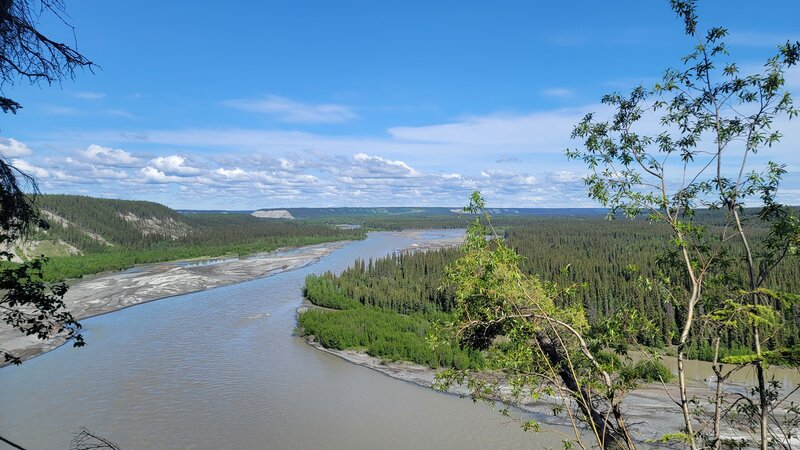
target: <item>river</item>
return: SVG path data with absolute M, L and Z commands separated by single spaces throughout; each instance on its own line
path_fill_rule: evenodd
M 398 233 L 371 233 L 366 240 L 347 244 L 311 266 L 250 281 L 139 305 L 82 321 L 88 346 L 77 350 L 67 345 L 21 364 L 0 369 L 0 435 L 30 449 L 66 449 L 73 433 L 84 427 L 119 444 L 124 449 L 434 449 L 530 448 L 559 447 L 563 436 L 553 433 L 526 433 L 487 406 L 396 380 L 315 349 L 293 334 L 296 308 L 302 303 L 301 288 L 306 274 L 343 270 L 357 258 L 375 258 L 416 243 L 418 238 L 431 239 L 452 237 L 457 231 L 435 231 L 416 236 Z

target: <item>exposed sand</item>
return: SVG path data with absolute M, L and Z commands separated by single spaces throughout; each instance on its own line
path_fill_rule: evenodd
M 242 282 L 306 266 L 317 261 L 346 243 L 334 242 L 249 256 L 244 258 L 235 258 L 170 262 L 142 265 L 120 272 L 103 274 L 69 282 L 70 288 L 64 299 L 66 306 L 77 320 L 118 310 L 127 307 L 155 300 Z M 53 349 L 64 343 L 63 337 L 42 341 L 33 336 L 25 336 L 13 329 L 0 327 L 0 347 L 26 359 Z
M 636 439 L 641 441 L 656 440 L 665 434 L 679 431 L 683 426 L 683 417 L 679 408 L 669 397 L 678 398 L 678 390 L 676 384 L 664 385 L 651 383 L 627 394 L 623 402 L 623 408 L 627 420 L 634 431 Z M 391 377 L 424 387 L 433 388 L 437 371 L 424 366 L 406 362 L 388 362 L 355 350 L 337 350 L 325 348 L 320 344 L 308 339 L 309 345 L 353 363 L 382 373 Z M 558 426 L 570 426 L 564 414 L 556 416 L 552 414 L 552 406 L 562 404 L 557 398 L 543 396 L 537 401 L 531 400 L 512 406 L 528 413 L 541 423 Z M 714 395 L 710 387 L 695 380 L 689 387 L 688 395 L 706 403 Z M 729 428 L 723 432 L 728 439 L 746 438 L 745 434 L 737 430 Z M 451 394 L 468 397 L 470 392 L 463 386 L 455 386 L 447 391 Z M 736 389 L 742 386 L 732 384 L 725 387 Z M 501 388 L 505 394 L 510 394 L 510 388 Z M 792 439 L 792 445 L 800 444 L 800 440 Z M 648 446 L 659 447 L 651 442 Z
M 395 250 L 399 252 L 406 252 L 415 253 L 423 251 L 433 250 L 461 245 L 464 240 L 464 235 L 446 237 L 434 240 L 428 240 L 424 239 L 424 235 L 429 233 L 436 234 L 435 230 L 410 230 L 406 231 L 396 232 L 420 240 L 404 248 Z

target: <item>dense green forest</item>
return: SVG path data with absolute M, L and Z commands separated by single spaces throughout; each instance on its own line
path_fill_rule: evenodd
M 531 217 L 523 223 L 504 227 L 504 238 L 522 257 L 522 266 L 524 270 L 545 280 L 563 285 L 579 284 L 576 294 L 583 304 L 590 322 L 595 323 L 624 308 L 633 308 L 652 321 L 657 333 L 640 337 L 640 343 L 648 346 L 669 348 L 676 335 L 679 318 L 675 309 L 641 280 L 654 278 L 662 267 L 658 263 L 664 255 L 669 231 L 664 226 L 641 220 L 608 220 L 591 217 Z M 351 302 L 403 315 L 446 313 L 453 307 L 452 289 L 445 284 L 445 267 L 460 255 L 459 249 L 444 249 L 422 253 L 390 255 L 377 260 L 357 261 L 340 275 L 325 274 L 322 278 L 309 278 L 306 286 L 313 286 L 309 299 L 316 304 L 334 308 L 350 308 Z M 800 334 L 797 305 L 781 309 L 784 325 L 767 343 L 771 348 L 796 345 Z M 774 288 L 800 293 L 800 266 L 789 262 L 778 267 L 773 276 Z M 737 354 L 747 342 L 748 336 L 730 333 L 725 339 L 723 355 Z M 708 360 L 710 356 L 710 336 L 707 344 L 701 337 L 689 353 L 693 357 Z M 707 226 L 714 227 L 717 219 L 712 215 L 698 219 Z M 755 235 L 765 235 L 766 230 L 759 230 L 754 222 Z M 325 326 L 333 329 L 336 318 L 332 317 Z M 340 322 L 340 329 L 345 330 L 349 325 Z M 703 329 L 699 328 L 693 332 L 703 335 Z M 304 332 L 315 334 L 313 329 Z
M 67 243 L 82 253 L 77 256 L 52 256 L 46 268 L 47 279 L 72 278 L 103 271 L 124 269 L 137 264 L 188 258 L 251 254 L 286 247 L 365 237 L 366 231 L 418 228 L 464 228 L 472 217 L 444 208 L 374 208 L 292 209 L 300 218 L 293 220 L 255 218 L 249 214 L 201 213 L 182 214 L 157 203 L 61 195 L 43 195 L 36 200 L 51 228 L 37 232 L 36 240 Z M 506 209 L 494 218 L 494 224 L 522 258 L 523 270 L 559 284 L 580 283 L 578 294 L 592 323 L 622 308 L 633 307 L 654 323 L 659 333 L 641 337 L 642 344 L 668 347 L 673 341 L 680 318 L 675 309 L 639 280 L 657 277 L 670 230 L 643 220 L 605 220 L 599 210 L 558 210 L 560 216 L 551 211 Z M 379 260 L 359 261 L 339 276 L 325 275 L 327 289 L 318 284 L 316 290 L 327 294 L 311 295 L 318 305 L 351 311 L 360 305 L 375 309 L 368 313 L 387 317 L 385 312 L 413 316 L 418 325 L 441 319 L 452 307 L 452 291 L 444 284 L 444 268 L 460 254 L 456 248 L 423 253 L 394 255 Z M 795 346 L 800 336 L 797 306 L 777 305 L 785 324 L 768 342 L 770 346 Z M 791 292 L 800 292 L 800 266 L 787 261 L 773 273 L 772 286 Z M 725 354 L 736 354 L 749 337 L 732 333 L 725 337 Z M 690 353 L 694 357 L 710 358 L 710 343 L 698 338 Z M 706 212 L 699 214 L 699 223 L 712 228 L 718 226 L 719 217 Z M 763 238 L 767 231 L 752 220 L 752 230 L 756 239 Z M 333 224 L 359 223 L 360 229 L 340 229 Z M 366 310 L 340 315 L 353 320 Z M 438 357 L 437 364 L 446 364 L 454 355 Z M 381 356 L 394 358 L 384 351 Z
M 79 277 L 104 271 L 119 270 L 138 264 L 188 258 L 251 254 L 288 246 L 299 246 L 346 239 L 362 239 L 367 231 L 433 228 L 465 228 L 470 218 L 450 208 L 288 208 L 295 220 L 257 218 L 246 212 L 215 212 L 189 211 L 179 212 L 154 202 L 107 199 L 70 195 L 38 195 L 35 202 L 50 229 L 41 229 L 30 239 L 38 245 L 16 252 L 26 258 L 43 254 L 51 258 L 44 271 L 48 280 Z M 519 209 L 497 209 L 499 226 L 523 223 L 531 217 L 559 215 L 570 216 L 599 216 L 601 210 L 523 208 Z M 340 228 L 342 224 L 359 225 L 357 229 Z
M 297 216 L 310 223 L 341 224 L 356 224 L 368 230 L 390 231 L 397 230 L 420 229 L 451 229 L 466 228 L 475 216 L 463 212 L 457 208 L 340 208 L 322 209 L 309 208 L 305 209 L 288 209 L 293 215 L 299 210 L 301 215 Z M 582 217 L 602 218 L 606 213 L 604 209 L 542 208 L 498 208 L 490 210 L 495 216 L 495 224 L 500 227 L 524 224 L 532 219 L 544 217 L 559 217 L 563 218 Z M 324 213 L 331 210 L 329 216 Z
M 363 230 L 344 230 L 326 224 L 258 218 L 245 214 L 182 214 L 154 202 L 118 200 L 66 195 L 44 195 L 36 197 L 36 203 L 50 227 L 38 231 L 30 240 L 65 243 L 75 248 L 81 254 L 72 256 L 51 256 L 45 268 L 45 276 L 49 279 L 73 278 L 104 271 L 124 269 L 139 264 L 188 258 L 242 255 L 274 250 L 282 247 L 306 245 L 339 240 L 362 239 L 365 235 Z
M 453 344 L 432 347 L 425 338 L 432 328 L 432 324 L 446 320 L 448 314 L 435 308 L 430 308 L 411 311 L 401 307 L 401 303 L 377 299 L 373 302 L 357 300 L 352 294 L 340 288 L 336 277 L 329 273 L 321 276 L 310 275 L 306 278 L 305 295 L 313 304 L 336 311 L 313 309 L 298 315 L 298 329 L 301 335 L 310 336 L 327 348 L 341 349 L 362 349 L 370 355 L 388 360 L 410 361 L 432 367 L 481 368 L 485 362 L 481 353 L 473 350 L 464 350 Z M 356 273 L 360 268 L 348 272 Z

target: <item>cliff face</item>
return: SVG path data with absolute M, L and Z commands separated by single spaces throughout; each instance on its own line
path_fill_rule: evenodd
M 42 218 L 48 222 L 50 229 L 38 229 L 23 241 L 15 243 L 8 248 L 15 256 L 16 261 L 26 260 L 39 255 L 52 256 L 78 255 L 91 252 L 104 251 L 112 247 L 132 247 L 148 241 L 175 240 L 185 237 L 193 231 L 193 227 L 185 216 L 165 206 L 151 202 L 118 200 L 66 195 L 41 195 L 36 198 L 36 204 L 39 208 Z
M 252 216 L 260 218 L 281 219 L 295 219 L 290 212 L 286 210 L 258 210 L 251 213 Z

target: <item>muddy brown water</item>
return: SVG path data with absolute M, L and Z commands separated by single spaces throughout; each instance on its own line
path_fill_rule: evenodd
M 396 380 L 310 347 L 292 334 L 296 308 L 302 303 L 301 288 L 306 274 L 343 270 L 357 258 L 379 257 L 424 239 L 449 238 L 460 231 L 441 231 L 412 236 L 395 233 L 371 233 L 365 241 L 349 243 L 311 266 L 252 281 L 148 303 L 82 321 L 88 345 L 81 350 L 65 346 L 16 366 L 0 369 L 0 435 L 30 449 L 65 449 L 72 435 L 82 426 L 117 443 L 124 449 L 498 449 L 559 447 L 562 436 L 552 433 L 525 433 L 489 406 Z
M 428 240 L 450 239 L 464 231 L 433 231 L 422 233 L 371 233 L 366 240 L 349 243 L 312 265 L 260 279 L 143 304 L 82 321 L 89 345 L 81 350 L 65 346 L 16 366 L 0 368 L 0 435 L 29 449 L 66 449 L 73 434 L 83 426 L 127 449 L 521 449 L 560 448 L 567 429 L 544 425 L 548 433 L 525 433 L 514 420 L 505 419 L 489 406 L 400 381 L 317 350 L 292 335 L 297 307 L 302 304 L 301 288 L 306 274 L 343 270 L 357 258 L 376 258 Z M 702 382 L 712 373 L 707 362 L 687 361 L 688 378 Z M 788 387 L 800 383 L 797 370 L 775 369 L 773 373 Z M 753 375 L 743 371 L 734 381 L 745 381 Z M 669 366 L 675 358 L 663 359 Z

